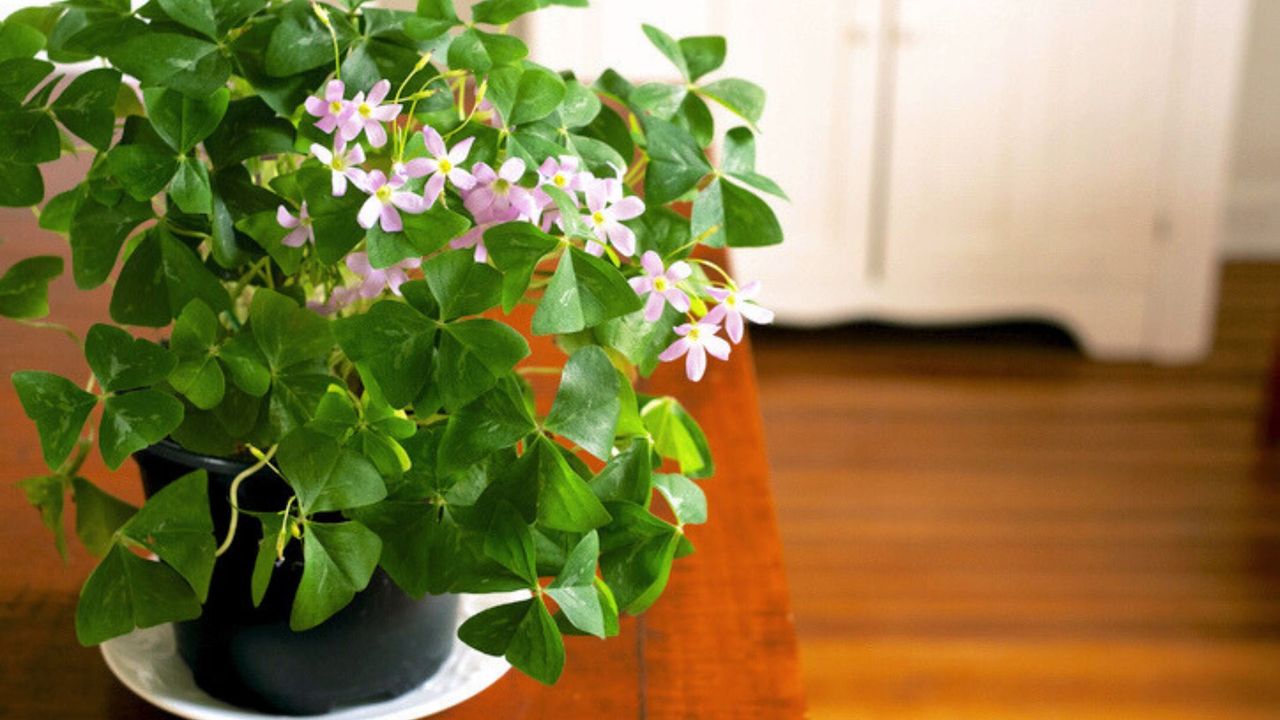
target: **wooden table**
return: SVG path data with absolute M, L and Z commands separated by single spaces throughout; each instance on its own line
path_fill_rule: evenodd
M 720 472 L 704 485 L 710 505 L 711 521 L 688 531 L 697 553 L 677 563 L 664 598 L 644 617 L 624 620 L 620 637 L 603 642 L 590 638 L 566 638 L 568 661 L 560 684 L 549 689 L 514 671 L 483 693 L 442 718 L 800 718 L 803 706 L 794 632 L 770 488 L 754 371 L 749 350 L 743 347 L 728 364 L 714 363 L 703 383 L 689 387 L 676 366 L 664 367 L 649 389 L 679 393 L 707 432 Z M 14 482 L 45 471 L 33 426 L 24 416 L 7 377 L 15 370 L 40 368 L 80 379 L 88 370 L 77 348 L 59 332 L 27 328 L 0 318 L 0 437 L 0 475 L 5 481 L 0 491 L 0 680 L 0 718 L 151 718 L 168 717 L 131 694 L 109 674 L 96 648 L 80 648 L 74 637 L 73 620 L 78 590 L 94 562 L 74 540 L 68 565 L 61 564 L 48 534 Z M 61 237 L 38 230 L 29 211 L 4 209 L 0 214 L 0 270 L 31 254 L 69 254 Z M 66 276 L 57 282 L 51 318 L 84 332 L 91 323 L 107 320 L 108 289 L 81 294 Z M 94 455 L 84 473 L 121 497 L 140 503 L 141 493 L 132 462 L 111 474 Z

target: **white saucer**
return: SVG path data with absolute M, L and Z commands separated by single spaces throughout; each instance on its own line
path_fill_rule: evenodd
M 188 666 L 177 654 L 172 625 L 166 624 L 131 633 L 102 643 L 101 650 L 107 665 L 117 678 L 134 693 L 155 706 L 189 720 L 259 720 L 297 717 L 266 714 L 237 707 L 215 699 L 196 686 Z M 453 650 L 439 671 L 422 686 L 391 700 L 336 710 L 326 714 L 308 717 L 326 720 L 411 720 L 443 711 L 475 696 L 501 678 L 511 667 L 504 659 L 484 654 L 456 640 Z M 461 597 L 458 623 L 487 608 L 528 598 L 527 591 Z

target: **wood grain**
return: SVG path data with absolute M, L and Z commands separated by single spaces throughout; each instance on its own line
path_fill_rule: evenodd
M 863 326 L 833 331 L 756 333 L 760 391 L 811 715 L 815 718 L 1280 718 L 1280 459 L 1257 443 L 1264 395 L 1280 323 L 1280 265 L 1234 264 L 1225 269 L 1215 349 L 1203 365 L 1175 368 L 1088 362 L 1058 333 L 1028 327 L 919 331 Z
M 650 390 L 679 393 L 706 430 L 721 471 L 705 484 L 713 520 L 688 532 L 698 551 L 678 563 L 665 596 L 644 618 L 624 620 L 621 636 L 603 643 L 589 638 L 567 638 L 568 663 L 559 685 L 549 689 L 513 671 L 483 694 L 441 717 L 454 718 L 687 718 L 795 718 L 804 713 L 796 647 L 769 483 L 750 352 L 744 350 L 730 363 L 713 368 L 704 384 L 691 389 L 675 372 L 659 373 Z M 93 563 L 76 542 L 68 565 L 59 562 L 47 533 L 13 482 L 44 471 L 34 429 L 24 416 L 8 380 L 0 384 L 0 475 L 5 481 L 0 491 L 0 620 L 0 718 L 166 718 L 133 696 L 110 676 L 96 649 L 79 648 L 74 638 L 73 619 L 78 589 Z M 16 369 L 41 368 L 76 378 L 87 377 L 87 366 L 70 340 L 54 332 L 24 328 L 8 321 L 0 323 L 0 372 L 5 378 Z M 32 216 L 23 210 L 0 212 L 0 269 L 34 253 L 68 254 L 64 240 L 36 229 Z M 65 276 L 56 283 L 53 318 L 83 333 L 92 322 L 106 319 L 107 289 L 78 294 Z M 84 472 L 118 495 L 137 503 L 142 495 L 132 462 L 112 474 L 94 457 Z

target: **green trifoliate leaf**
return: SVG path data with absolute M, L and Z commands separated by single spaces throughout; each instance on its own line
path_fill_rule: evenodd
M 772 209 L 759 196 L 721 178 L 717 178 L 700 193 L 694 203 L 692 215 L 692 232 L 696 237 L 706 237 L 705 244 L 715 247 L 750 247 L 776 245 L 783 241 L 782 229 Z
M 267 393 L 271 382 L 271 375 L 265 359 L 254 338 L 251 330 L 246 329 L 241 331 L 220 348 L 219 357 L 233 383 L 250 396 L 261 397 Z
M 563 640 L 553 619 L 543 603 L 535 598 L 488 609 L 468 619 L 459 629 L 459 638 L 476 649 L 491 655 L 504 656 L 513 666 L 544 684 L 553 684 L 563 672 L 564 658 Z
M 649 503 L 651 492 L 652 466 L 651 455 L 653 446 L 645 439 L 638 439 L 629 447 L 612 458 L 591 482 L 591 489 L 602 502 L 628 502 L 647 507 Z
M 194 619 L 201 614 L 201 603 L 183 577 L 163 563 L 144 560 L 116 543 L 86 582 L 81 592 L 76 614 L 76 636 L 82 645 L 90 646 L 130 632 L 135 628 L 151 627 L 162 623 Z
M 173 354 L 161 346 L 147 340 L 134 337 L 122 329 L 102 324 L 96 324 L 88 332 L 85 343 L 86 358 L 99 383 L 105 390 L 113 392 L 155 385 L 166 378 L 176 365 L 176 359 Z
M 704 492 L 697 484 L 682 475 L 676 474 L 654 474 L 653 485 L 665 498 L 678 522 L 682 524 L 701 524 L 707 522 L 707 500 Z
M 73 274 L 77 287 L 81 289 L 91 289 L 102 284 L 113 269 L 124 241 L 139 224 L 154 216 L 150 202 L 123 198 L 113 206 L 104 205 L 91 198 L 85 198 L 79 204 L 72 220 L 69 239 L 71 244 Z
M 306 514 L 357 507 L 374 503 L 386 497 L 386 487 L 380 475 L 368 460 L 330 437 L 310 428 L 299 428 L 291 432 L 280 441 L 278 456 L 279 467 L 297 494 L 300 507 Z
M 0 136 L 0 161 L 29 164 L 48 162 L 57 159 L 61 152 L 59 132 L 52 118 L 43 108 L 32 106 L 23 106 L 9 98 L 0 96 L 0 126 L 6 129 Z
M 0 160 L 0 176 L 5 177 L 5 182 L 0 184 L 0 207 L 26 207 L 36 205 L 43 199 L 44 191 L 43 179 L 39 168 L 34 165 L 18 163 Z
M 582 216 L 582 211 L 578 206 L 576 198 L 565 191 L 552 185 L 544 185 L 541 189 L 554 202 L 556 210 L 560 213 L 559 222 L 564 232 L 570 236 L 589 239 L 596 239 L 591 227 Z
M 706 437 L 696 422 L 673 397 L 649 399 L 644 405 L 641 412 L 645 424 L 654 440 L 656 450 L 660 455 L 678 462 L 683 474 L 696 478 L 707 477 L 714 473 L 714 466 Z
M 396 584 L 413 597 L 420 598 L 429 592 L 438 594 L 449 590 L 452 574 L 460 569 L 461 555 L 456 546 L 459 541 L 459 530 L 448 516 L 422 500 L 387 500 L 376 504 L 352 510 L 348 515 L 376 532 L 382 540 L 383 548 L 379 563 Z
M 678 41 L 680 51 L 686 62 L 689 80 L 694 81 L 719 68 L 724 62 L 726 54 L 726 42 L 723 36 L 693 36 L 683 38 Z
M 679 43 L 668 34 L 656 27 L 647 24 L 642 26 L 644 32 L 652 44 L 669 59 L 686 79 L 690 79 L 690 70 L 682 49 Z
M 743 79 L 729 78 L 714 82 L 699 88 L 700 94 L 718 103 L 754 125 L 762 116 L 766 98 L 765 91 L 757 85 Z
M 290 620 L 290 627 L 297 632 L 319 625 L 348 604 L 357 593 L 367 587 L 377 564 L 382 544 L 376 534 L 356 522 L 330 523 L 309 522 L 305 527 L 303 537 L 304 568 L 292 609 Z
M 175 33 L 149 32 L 142 35 L 128 38 L 111 49 L 108 56 L 114 66 L 139 79 L 146 85 L 168 87 L 195 98 L 209 97 L 223 87 L 232 69 L 219 47 L 211 42 Z
M 138 201 L 144 201 L 158 194 L 168 186 L 178 168 L 178 159 L 171 149 L 158 145 L 140 144 L 121 144 L 111 149 L 107 156 L 108 166 L 113 176 L 118 179 L 132 198 Z
M 328 389 L 337 383 L 333 375 L 320 371 L 320 367 L 305 363 L 272 375 L 271 392 L 267 398 L 268 404 L 267 411 L 270 430 L 261 444 L 268 444 L 265 440 L 275 441 L 311 420 L 318 403 Z
M 19 22 L 9 20 L 0 23 L 0 60 L 7 60 L 17 58 L 29 58 L 43 48 L 45 44 L 45 38 L 43 34 L 34 28 Z
M 59 121 L 68 129 L 101 151 L 105 151 L 111 144 L 115 118 L 114 106 L 121 84 L 121 74 L 115 70 L 101 68 L 90 70 L 77 76 L 50 106 Z
M 544 436 L 539 436 L 530 452 L 536 452 L 539 489 L 537 501 L 537 520 L 543 527 L 570 532 L 585 532 L 602 526 L 610 521 L 610 516 L 583 478 L 571 468 L 555 444 Z
M 636 366 L 641 375 L 649 376 L 659 364 L 659 355 L 670 343 L 674 336 L 673 328 L 683 321 L 684 315 L 667 305 L 657 322 L 649 322 L 644 319 L 642 312 L 636 312 L 608 321 L 597 328 L 595 334 L 598 341 L 620 352 Z
M 366 312 L 336 321 L 333 329 L 337 341 L 348 358 L 361 364 L 370 371 L 389 403 L 397 408 L 406 406 L 416 398 L 430 375 L 436 324 L 405 303 L 382 299 Z
M 306 3 L 292 3 L 284 13 L 279 23 L 272 32 L 265 56 L 265 69 L 268 75 L 278 78 L 285 78 L 326 65 L 332 66 L 334 59 L 334 51 L 329 29 L 322 24 L 319 18 Z M 344 50 L 356 33 L 342 14 L 329 12 L 329 17 L 338 39 L 339 48 Z M 357 90 L 365 91 L 369 88 L 351 88 L 353 92 Z
M 648 433 L 639 414 L 638 400 L 633 386 L 629 377 L 619 372 L 619 398 L 620 408 L 618 424 L 616 429 L 617 437 L 647 437 Z
M 736 127 L 727 132 L 724 139 L 722 171 L 731 177 L 745 184 L 784 199 L 788 199 L 786 193 L 771 179 L 756 172 L 756 159 L 755 134 L 747 127 Z
M 56 470 L 64 462 L 77 441 L 88 415 L 97 402 L 97 398 L 63 377 L 51 373 L 36 371 L 22 371 L 13 374 L 12 381 L 26 416 L 36 423 L 45 462 L 51 470 Z
M 170 375 L 169 380 L 174 389 L 186 396 L 197 408 L 209 410 L 221 403 L 225 392 L 225 376 L 217 359 L 219 324 L 216 316 L 204 302 L 197 299 L 191 301 L 176 319 L 169 346 L 178 359 L 177 365 Z
M 76 523 L 75 527 L 77 536 L 89 552 L 97 557 L 104 557 L 113 545 L 115 532 L 137 512 L 137 508 L 105 492 L 87 480 L 77 477 L 72 479 L 73 496 L 76 506 Z
M 597 346 L 588 346 L 574 352 L 565 366 L 553 406 L 544 423 L 544 428 L 572 441 L 598 458 L 606 460 L 610 457 L 619 413 L 618 374 L 605 352 Z
M 608 320 L 640 309 L 641 300 L 618 270 L 603 260 L 574 247 L 564 253 L 533 317 L 531 330 L 538 335 L 574 333 L 600 324 Z
M 588 126 L 601 112 L 602 104 L 594 91 L 574 78 L 566 82 L 566 93 L 559 109 L 559 113 L 562 125 L 566 128 L 578 128 Z
M 440 472 L 447 472 L 462 469 L 483 459 L 495 451 L 511 446 L 534 430 L 536 426 L 523 399 L 510 380 L 488 391 L 455 412 L 449 418 L 441 444 L 438 461 Z
M 597 532 L 593 531 L 583 537 L 570 553 L 564 567 L 547 589 L 547 593 L 555 600 L 566 617 L 573 626 L 583 631 L 601 638 L 606 637 L 605 614 L 595 587 L 595 576 L 599 547 Z
M 496 69 L 489 74 L 489 96 L 508 127 L 512 127 L 539 120 L 549 115 L 559 106 L 567 91 L 565 83 L 558 75 L 541 67 L 530 65 L 526 67 L 509 66 Z
M 613 591 L 620 608 L 632 615 L 642 613 L 654 603 L 664 590 L 669 578 L 671 567 L 683 535 L 674 527 L 653 515 L 641 506 L 625 503 L 615 503 L 608 506 L 616 520 L 600 531 L 602 553 L 600 559 L 601 570 L 606 583 Z
M 520 16 L 538 9 L 539 5 L 538 0 L 484 0 L 473 6 L 473 22 L 497 25 L 504 25 L 511 22 Z
M 28 502 L 40 512 L 42 524 L 54 534 L 55 547 L 65 562 L 67 558 L 67 549 L 65 533 L 62 520 L 66 489 L 66 480 L 61 476 L 54 475 L 26 478 L 17 484 L 23 490 Z
M 469 28 L 454 38 L 449 47 L 447 60 L 450 68 L 471 70 L 478 73 L 487 73 L 494 67 L 518 62 L 528 55 L 528 48 L 521 40 L 509 35 L 487 33 L 474 28 Z
M 701 148 L 688 130 L 663 120 L 648 116 L 643 122 L 650 162 L 645 181 L 646 203 L 654 205 L 664 205 L 677 199 L 696 186 L 712 169 Z
M 161 6 L 172 19 L 215 40 L 267 5 L 266 0 L 159 0 Z
M 108 467 L 113 470 L 119 467 L 129 455 L 159 442 L 180 425 L 183 418 L 183 407 L 180 401 L 168 394 L 157 390 L 146 389 L 126 393 L 110 397 L 105 401 L 102 420 L 99 431 L 99 448 L 104 461 Z
M 0 61 L 0 94 L 7 97 L 16 103 L 22 103 L 32 91 L 54 71 L 54 65 L 46 61 L 32 58 L 13 58 Z
M 176 91 L 160 87 L 144 89 L 143 96 L 148 116 L 158 134 L 174 149 L 180 154 L 186 155 L 217 128 L 227 110 L 230 97 L 227 88 L 222 88 L 205 97 L 193 98 Z
M 44 317 L 49 313 L 48 294 L 48 286 L 51 281 L 61 275 L 63 270 L 63 261 L 61 257 L 53 256 L 38 256 L 21 260 L 9 268 L 0 278 L 0 316 L 16 319 L 34 319 Z
M 673 123 L 688 130 L 699 146 L 707 148 L 713 143 L 715 132 L 715 122 L 707 103 L 700 97 L 693 93 L 685 94 L 684 99 L 676 113 L 672 118 Z
M 535 226 L 526 222 L 512 222 L 493 227 L 485 232 L 484 242 L 495 265 L 503 273 L 501 294 L 504 312 L 509 313 L 523 297 L 530 283 L 534 269 L 541 260 L 559 245 L 559 240 L 543 232 Z
M 526 582 L 530 588 L 537 586 L 537 574 L 533 538 L 529 527 L 519 512 L 511 504 L 501 501 L 495 510 L 484 540 L 484 551 L 486 555 Z
M 680 108 L 688 92 L 684 86 L 656 82 L 643 84 L 635 89 L 630 98 L 630 102 L 636 109 L 668 121 Z
M 439 300 L 442 320 L 452 320 L 461 316 L 479 314 L 497 305 L 501 299 L 502 274 L 486 264 L 476 262 L 469 251 L 442 253 L 423 265 L 423 273 L 434 296 Z
M 216 546 L 208 499 L 208 478 L 205 470 L 197 470 L 172 482 L 153 495 L 120 530 L 121 534 L 149 550 L 185 578 L 202 603 L 206 599 L 215 561 Z
M 253 327 L 254 336 L 263 355 L 272 369 L 281 370 L 302 363 L 326 358 L 333 345 L 333 340 L 329 321 L 299 306 L 291 299 L 272 290 L 260 288 L 255 291 L 250 310 L 250 321 Z
M 476 318 L 443 325 L 435 375 L 445 407 L 451 411 L 463 406 L 494 386 L 502 375 L 509 372 L 518 362 L 530 354 L 528 343 L 520 334 L 506 324 L 485 318 Z

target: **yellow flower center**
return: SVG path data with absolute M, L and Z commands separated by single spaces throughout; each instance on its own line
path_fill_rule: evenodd
M 597 211 L 592 214 L 592 220 L 594 224 L 598 226 L 604 224 L 606 220 L 602 212 Z
M 564 188 L 567 184 L 567 180 L 562 173 L 557 173 L 553 178 L 553 182 L 557 187 Z
M 336 171 L 341 171 L 345 169 L 345 161 L 342 157 L 335 155 L 331 163 L 330 164 L 332 169 Z
M 738 306 L 738 299 L 736 294 L 729 294 L 725 300 L 725 304 L 732 308 Z
M 343 110 L 343 105 L 341 101 L 332 101 L 330 104 L 330 110 L 332 114 L 338 114 Z
M 377 198 L 384 204 L 390 200 L 392 193 L 391 187 L 385 186 L 379 188 L 375 193 Z
M 695 341 L 699 339 L 701 331 L 698 326 L 694 325 L 687 334 L 687 338 Z
M 508 192 L 510 187 L 510 183 L 504 179 L 499 178 L 494 184 L 494 189 L 497 194 L 505 196 Z
M 453 166 L 450 160 L 446 158 L 438 158 L 437 162 L 440 172 L 446 174 L 450 173 L 453 168 Z
M 361 116 L 365 118 L 370 117 L 372 110 L 371 106 L 366 103 L 361 103 L 358 107 L 358 111 Z
M 664 277 L 656 277 L 653 282 L 654 289 L 660 292 L 665 292 L 668 288 L 668 280 Z

